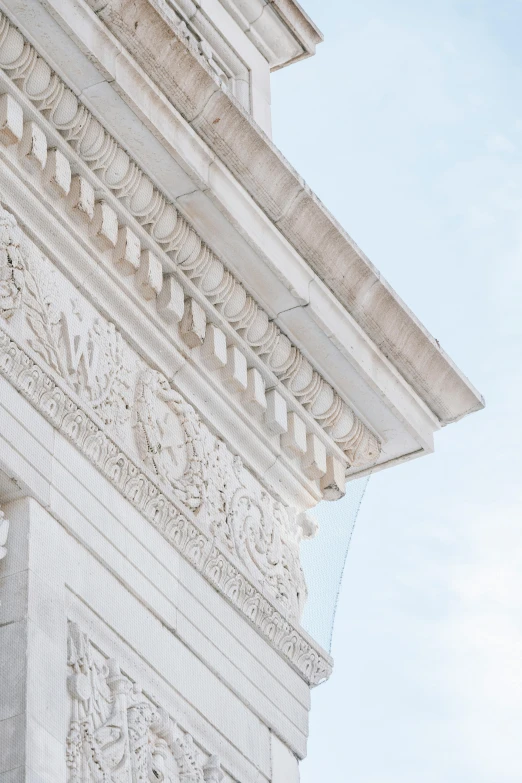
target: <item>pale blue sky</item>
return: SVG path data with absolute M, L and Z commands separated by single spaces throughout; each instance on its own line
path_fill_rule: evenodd
M 346 567 L 333 641 L 336 669 L 330 681 L 314 691 L 308 760 L 302 765 L 302 783 L 520 783 L 522 779 L 522 501 L 520 444 L 522 424 L 522 2 L 511 0 L 301 0 L 326 36 L 315 57 L 273 75 L 273 140 L 486 398 L 487 409 L 437 434 L 436 454 L 371 477 L 358 519 Z

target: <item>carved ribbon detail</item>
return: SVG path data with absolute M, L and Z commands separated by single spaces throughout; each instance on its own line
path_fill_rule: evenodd
M 66 748 L 66 759 L 69 772 L 69 783 L 181 783 L 220 783 L 223 777 L 218 758 L 210 755 L 207 762 L 190 734 L 183 732 L 166 712 L 145 696 L 139 687 L 123 674 L 116 660 L 103 658 L 76 624 L 69 622 L 68 651 L 68 688 L 72 701 L 72 713 Z

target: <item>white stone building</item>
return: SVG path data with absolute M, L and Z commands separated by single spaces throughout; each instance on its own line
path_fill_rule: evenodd
M 312 54 L 322 35 L 294 0 L 0 0 L 0 507 L 0 783 L 115 783 L 163 780 L 170 783 L 295 783 L 306 747 L 310 689 L 329 677 L 333 661 L 299 626 L 307 591 L 299 561 L 299 542 L 315 532 L 310 511 L 321 499 L 338 500 L 347 480 L 432 451 L 434 431 L 483 406 L 481 398 L 278 151 L 270 139 L 270 72 Z

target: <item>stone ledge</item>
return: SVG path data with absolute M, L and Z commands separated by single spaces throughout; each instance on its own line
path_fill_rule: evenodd
M 483 398 L 459 370 L 278 150 L 235 100 L 220 89 L 210 74 L 179 42 L 172 44 L 173 31 L 163 22 L 146 1 L 108 0 L 98 16 L 158 85 L 176 108 L 227 166 L 267 215 L 327 285 L 384 354 L 388 358 L 444 426 L 484 406 Z M 137 18 L 149 21 L 143 27 L 143 34 L 133 29 Z M 151 27 L 154 31 L 154 50 L 148 44 Z

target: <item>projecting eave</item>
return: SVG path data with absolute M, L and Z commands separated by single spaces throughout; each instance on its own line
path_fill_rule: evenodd
M 154 10 L 149 0 L 109 0 L 97 15 L 78 0 L 64 6 L 57 0 L 47 2 L 60 8 L 61 16 L 50 17 L 44 9 L 19 14 L 36 39 L 52 35 L 56 43 L 54 65 L 159 189 L 190 222 L 200 237 L 242 284 L 265 313 L 355 414 L 363 426 L 362 452 L 355 457 L 332 441 L 328 428 L 306 408 L 298 408 L 310 427 L 338 459 L 345 460 L 349 478 L 433 451 L 433 435 L 439 428 L 483 406 L 483 400 L 261 130 L 228 93 L 219 87 L 201 59 L 193 54 Z M 119 14 L 118 7 L 154 22 L 153 44 L 134 27 L 135 17 Z M 259 357 L 250 349 L 249 360 L 265 373 L 267 390 L 276 383 Z M 72 74 L 67 63 L 82 60 L 81 66 Z M 293 405 L 290 389 L 280 387 L 289 405 Z M 373 458 L 372 436 L 379 445 L 377 459 Z M 242 450 L 231 441 L 232 450 Z
M 268 61 L 271 69 L 276 70 L 314 54 L 317 44 L 323 41 L 323 35 L 309 17 L 295 0 L 219 0 L 240 27 Z
M 220 88 L 202 60 L 189 51 L 177 34 L 146 0 L 137 0 L 131 5 L 123 0 L 108 0 L 97 16 L 125 47 L 126 51 L 157 85 L 162 93 L 259 206 L 271 223 L 294 248 L 322 282 L 332 291 L 339 302 L 430 411 L 441 426 L 458 420 L 464 416 L 483 407 L 483 399 L 339 224 L 262 130 L 230 94 Z M 277 7 L 298 10 L 296 3 L 278 0 Z M 147 18 L 149 23 L 134 25 L 141 18 Z M 150 35 L 153 22 L 154 36 Z

